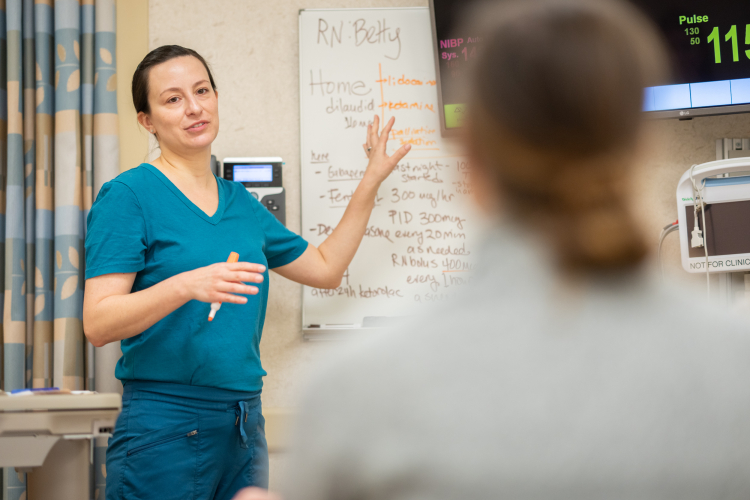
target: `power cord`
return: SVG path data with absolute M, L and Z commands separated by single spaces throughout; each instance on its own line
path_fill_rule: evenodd
M 694 206 L 694 228 L 692 232 L 691 243 L 691 247 L 696 248 L 703 247 L 706 263 L 706 271 L 707 299 L 710 299 L 710 282 L 709 263 L 707 249 L 707 229 L 705 221 L 705 214 L 706 204 L 704 199 L 705 179 L 702 180 L 700 189 L 697 186 L 693 174 L 695 168 L 698 164 L 693 164 L 690 169 L 690 178 L 692 186 Z M 703 231 L 701 231 L 698 222 L 698 218 L 697 214 L 698 210 L 701 210 Z
M 669 224 L 663 228 L 660 236 L 657 254 L 657 265 L 660 269 L 662 280 L 665 280 L 665 275 L 663 263 L 661 255 L 662 248 L 663 242 L 667 235 L 679 229 L 679 224 L 677 220 L 673 223 Z

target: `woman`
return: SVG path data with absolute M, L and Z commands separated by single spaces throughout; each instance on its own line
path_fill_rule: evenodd
M 664 291 L 645 275 L 646 246 L 630 211 L 632 176 L 644 139 L 643 88 L 658 83 L 667 58 L 654 26 L 628 3 L 605 0 L 518 0 L 502 2 L 457 36 L 482 36 L 482 48 L 468 86 L 472 89 L 465 143 L 471 157 L 471 180 L 477 200 L 496 224 L 487 237 L 470 291 L 402 331 L 349 353 L 323 374 L 300 406 L 300 429 L 290 448 L 295 457 L 285 474 L 289 481 L 285 500 L 362 499 L 481 499 L 552 500 L 620 498 L 683 499 L 750 498 L 750 340 L 746 325 L 710 311 L 674 290 Z M 257 491 L 244 491 L 237 498 L 262 498 Z
M 142 498 L 230 498 L 241 486 L 267 486 L 268 462 L 260 400 L 263 372 L 260 361 L 259 346 L 268 295 L 268 268 L 298 283 L 325 289 L 338 286 L 360 243 L 380 185 L 410 148 L 405 146 L 389 157 L 386 153 L 386 143 L 393 119 L 379 132 L 377 116 L 368 131 L 364 148 L 369 157 L 367 170 L 334 232 L 317 249 L 281 225 L 242 185 L 215 177 L 210 170 L 211 145 L 219 132 L 218 91 L 206 62 L 195 51 L 177 46 L 163 46 L 149 53 L 136 69 L 131 86 L 139 123 L 157 138 L 162 155 L 152 163 L 129 170 L 103 186 L 89 216 L 86 243 L 86 280 L 84 306 L 84 332 L 95 347 L 120 340 L 123 353 L 115 372 L 124 385 L 123 409 L 107 452 L 107 499 Z M 225 303 L 212 322 L 208 323 L 209 303 Z M 242 262 L 225 263 L 230 252 L 238 252 Z

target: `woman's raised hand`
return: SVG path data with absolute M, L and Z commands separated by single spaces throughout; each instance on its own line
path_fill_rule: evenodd
M 222 262 L 183 273 L 184 287 L 190 299 L 208 303 L 219 302 L 241 304 L 247 303 L 247 298 L 241 295 L 254 295 L 259 292 L 259 288 L 244 283 L 261 283 L 265 279 L 262 273 L 266 270 L 263 265 L 246 262 L 229 263 Z
M 383 182 L 412 147 L 408 144 L 404 145 L 390 156 L 387 155 L 386 150 L 389 135 L 392 127 L 395 121 L 395 117 L 391 117 L 381 132 L 379 132 L 379 117 L 376 115 L 372 124 L 368 126 L 366 142 L 363 146 L 365 152 L 369 158 L 369 162 L 365 175 L 371 175 L 379 183 Z

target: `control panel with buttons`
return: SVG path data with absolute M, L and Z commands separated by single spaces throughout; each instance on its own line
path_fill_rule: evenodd
M 260 201 L 281 223 L 285 225 L 286 214 L 285 205 L 285 191 L 282 185 L 282 168 L 283 162 L 280 157 L 247 157 L 245 158 L 224 158 L 223 163 L 223 178 L 230 181 L 241 182 L 250 194 Z

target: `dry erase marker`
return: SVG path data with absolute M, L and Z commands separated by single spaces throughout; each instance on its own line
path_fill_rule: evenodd
M 216 313 L 221 307 L 221 302 L 216 302 L 211 304 L 210 313 L 208 317 L 208 321 L 212 321 Z M 231 252 L 229 257 L 227 261 L 229 263 L 234 263 L 238 262 L 239 254 L 235 252 Z

